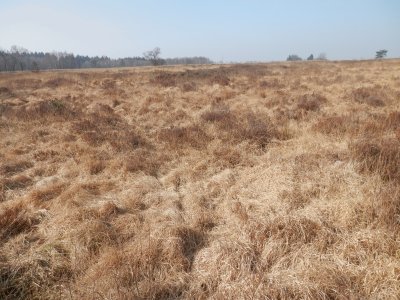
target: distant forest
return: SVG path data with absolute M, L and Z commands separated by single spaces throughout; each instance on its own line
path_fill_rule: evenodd
M 39 52 L 31 52 L 22 47 L 12 46 L 10 50 L 2 50 L 0 47 L 0 71 L 23 71 L 28 70 L 35 71 L 53 69 L 69 69 L 92 68 L 130 67 L 137 66 L 149 66 L 155 64 L 151 59 L 143 57 L 130 57 L 114 59 L 105 56 L 97 57 L 99 56 L 92 57 L 79 55 L 75 55 L 71 53 L 63 52 L 53 52 L 49 53 Z M 159 59 L 158 64 L 174 65 L 181 64 L 209 64 L 213 63 L 211 60 L 205 57 L 185 57 L 181 58 L 173 58 Z

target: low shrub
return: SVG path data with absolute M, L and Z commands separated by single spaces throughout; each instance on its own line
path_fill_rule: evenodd
M 7 175 L 11 175 L 22 172 L 28 169 L 33 167 L 33 163 L 29 161 L 23 160 L 18 160 L 20 161 L 15 161 L 2 164 L 0 167 L 0 174 Z
M 5 190 L 11 190 L 25 188 L 32 184 L 32 178 L 28 176 L 19 174 L 11 178 L 6 178 L 0 181 L 0 190 L 4 189 Z
M 371 106 L 376 107 L 384 106 L 386 101 L 382 100 L 386 97 L 385 96 L 383 92 L 380 88 L 376 87 L 363 87 L 355 89 L 352 93 L 352 96 L 355 101 L 359 103 L 364 103 Z
M 324 134 L 331 135 L 342 135 L 346 133 L 349 129 L 349 127 L 352 123 L 350 117 L 346 116 L 329 116 L 327 117 L 323 117 L 318 120 L 312 127 L 314 131 L 320 132 Z
M 164 87 L 173 87 L 177 85 L 176 74 L 174 73 L 162 71 L 163 72 L 158 72 L 153 74 L 152 78 L 150 80 L 151 83 Z
M 352 152 L 353 159 L 359 162 L 360 172 L 377 173 L 381 176 L 383 180 L 393 180 L 400 181 L 400 141 L 395 138 L 363 138 L 350 145 L 350 148 Z
M 204 146 L 209 139 L 207 135 L 201 128 L 199 125 L 190 125 L 192 126 L 183 127 L 179 126 L 175 126 L 168 128 L 163 129 L 160 131 L 158 136 L 160 140 L 167 143 L 170 147 L 174 148 L 179 149 L 185 146 L 189 146 L 195 148 L 200 148 Z
M 321 107 L 321 105 L 327 102 L 327 98 L 319 94 L 314 93 L 312 94 L 306 94 L 301 97 L 300 98 L 297 103 L 297 108 L 306 111 L 319 111 Z
M 161 163 L 158 157 L 157 153 L 151 152 L 147 150 L 142 149 L 138 149 L 128 156 L 124 162 L 125 166 L 125 171 L 133 173 L 141 171 L 148 175 L 153 176 L 157 176 L 157 173 L 160 167 Z
M 27 231 L 33 230 L 33 226 L 39 222 L 39 221 L 28 209 L 25 204 L 20 202 L 20 203 L 7 206 L 2 208 L 0 215 L 0 238 L 5 240 L 11 237 Z

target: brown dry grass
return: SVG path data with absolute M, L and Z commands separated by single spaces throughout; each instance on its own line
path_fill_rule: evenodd
M 398 77 L 399 60 L 384 61 L 279 63 L 263 65 L 194 66 L 6 74 L 0 75 L 0 299 L 9 299 L 292 299 L 400 299 L 400 93 Z

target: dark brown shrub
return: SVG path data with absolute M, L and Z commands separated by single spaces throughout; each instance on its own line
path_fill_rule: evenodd
M 257 116 L 253 113 L 248 113 L 247 118 L 247 125 L 242 132 L 242 138 L 250 140 L 254 142 L 263 148 L 275 137 L 277 136 L 277 132 L 276 128 L 268 118 L 261 119 L 263 118 Z
M 63 86 L 69 86 L 73 84 L 76 84 L 76 82 L 71 79 L 59 77 L 58 78 L 54 78 L 49 80 L 43 84 L 44 86 L 52 88 L 55 88 Z
M 9 175 L 10 175 L 22 172 L 34 166 L 32 162 L 22 160 L 22 161 L 9 162 L 1 165 L 0 168 L 0 174 Z
M 56 184 L 40 189 L 34 190 L 30 195 L 31 200 L 36 204 L 41 204 L 41 203 L 49 201 L 59 196 L 65 189 L 65 185 L 63 184 Z
M 263 227 L 265 227 L 262 232 L 263 236 L 260 238 L 267 239 L 273 237 L 277 239 L 281 239 L 285 241 L 289 246 L 295 246 L 297 242 L 305 243 L 309 243 L 313 241 L 317 236 L 322 227 L 319 224 L 312 220 L 302 217 L 301 218 L 290 216 L 285 218 L 283 217 L 277 217 L 271 220 Z M 257 239 L 257 236 L 252 237 Z
M 85 142 L 92 146 L 98 147 L 107 141 L 116 151 L 120 152 L 132 150 L 147 145 L 146 140 L 129 125 L 113 112 L 111 113 L 101 113 L 91 114 L 82 120 L 72 124 L 72 131 L 80 135 Z
M 1 181 L 0 182 L 0 190 L 4 189 L 5 190 L 11 190 L 24 188 L 32 184 L 32 180 L 30 177 L 23 175 L 19 174 L 21 175 L 17 175 L 11 178 L 6 178 Z
M 183 266 L 186 271 L 189 271 L 195 255 L 199 249 L 201 249 L 205 244 L 205 237 L 203 232 L 197 229 L 186 226 L 178 226 L 171 229 L 169 233 L 171 237 L 175 240 L 175 249 L 165 249 L 166 253 L 168 250 L 168 254 L 174 255 L 175 253 L 182 257 Z
M 276 127 L 269 118 L 268 116 L 257 115 L 252 112 L 236 113 L 231 112 L 228 106 L 218 103 L 212 105 L 211 109 L 202 114 L 202 119 L 208 122 L 216 123 L 218 129 L 222 139 L 237 140 L 235 141 L 249 140 L 257 144 L 263 149 L 273 138 L 285 138 L 283 132 L 280 134 Z
M 380 88 L 376 87 L 372 87 L 370 88 L 366 87 L 362 87 L 357 89 L 352 92 L 352 96 L 355 101 L 359 103 L 364 103 L 375 107 L 384 106 L 385 104 L 384 100 L 386 96 L 384 95 L 382 90 Z
M 278 79 L 274 78 L 274 79 L 267 80 L 263 80 L 259 82 L 259 87 L 261 88 L 265 88 L 280 89 L 284 87 L 284 83 L 283 85 Z
M 197 86 L 196 83 L 192 82 L 184 82 L 182 86 L 182 90 L 185 92 L 190 92 L 195 91 L 197 90 Z
M 372 173 L 377 173 L 381 176 L 383 180 L 391 180 L 400 181 L 400 141 L 395 138 L 364 138 L 353 143 L 350 147 L 352 151 L 353 160 L 354 159 L 359 162 L 360 171 Z
M 90 160 L 88 164 L 88 170 L 91 175 L 96 175 L 102 172 L 106 167 L 106 165 L 104 161 L 102 160 Z
M 213 153 L 213 154 L 217 163 L 222 164 L 223 167 L 233 167 L 241 163 L 242 157 L 240 151 L 227 147 L 217 148 Z
M 396 129 L 400 129 L 400 111 L 395 111 L 390 113 L 389 114 L 385 122 L 385 126 L 389 129 L 396 130 Z
M 229 106 L 222 104 L 215 104 L 211 106 L 210 110 L 209 110 L 205 112 L 201 115 L 202 119 L 208 122 L 220 122 L 232 118 L 232 114 L 231 114 Z
M 385 188 L 379 191 L 376 196 L 376 199 L 374 199 L 374 205 L 376 217 L 378 222 L 383 225 L 395 230 L 395 231 L 400 229 L 400 185 L 388 185 L 390 186 L 385 186 Z
M 125 170 L 134 173 L 140 171 L 152 176 L 156 176 L 161 164 L 160 160 L 157 154 L 143 149 L 139 149 L 134 151 L 130 156 L 126 158 L 125 163 Z
M 328 117 L 323 117 L 318 120 L 313 126 L 313 130 L 329 135 L 341 135 L 347 132 L 349 124 L 351 124 L 351 120 L 349 117 L 345 116 L 330 116 Z
M 249 218 L 249 216 L 245 206 L 239 201 L 235 201 L 233 204 L 231 209 L 234 214 L 243 222 L 247 222 Z
M 107 139 L 112 147 L 117 151 L 120 152 L 133 150 L 141 147 L 145 147 L 147 145 L 147 141 L 139 134 L 132 129 L 126 129 L 126 131 L 122 131 L 123 129 L 122 130 L 115 133 L 114 134 L 110 132 L 111 135 L 107 135 Z
M 162 129 L 159 134 L 159 139 L 169 144 L 170 147 L 175 148 L 181 148 L 184 146 L 188 146 L 192 147 L 197 148 L 204 146 L 209 139 L 206 133 L 197 125 L 193 125 L 186 127 L 171 127 L 166 129 Z
M 120 211 L 120 210 L 116 204 L 110 201 L 108 201 L 99 208 L 97 212 L 98 217 L 102 219 L 109 219 L 117 215 Z
M 116 87 L 116 81 L 115 81 L 112 79 L 104 79 L 106 80 L 102 81 L 101 86 L 104 90 L 114 90 Z
M 228 76 L 223 73 L 222 70 L 221 71 L 213 75 L 210 79 L 211 84 L 218 84 L 222 86 L 226 86 L 230 84 L 230 80 Z
M 63 101 L 56 99 L 51 99 L 53 100 L 44 101 L 39 103 L 39 105 L 35 108 L 40 115 L 42 114 L 46 115 L 49 114 L 60 115 L 64 113 L 65 113 L 67 108 L 65 103 Z
M 43 150 L 45 151 L 40 150 L 34 153 L 34 158 L 38 161 L 45 161 L 53 158 L 59 155 L 59 153 L 53 150 Z
M 40 79 L 26 78 L 23 78 L 19 79 L 14 79 L 10 85 L 13 89 L 17 90 L 26 89 L 33 89 L 33 90 L 38 88 L 42 85 L 42 81 Z
M 163 87 L 173 87 L 177 85 L 177 78 L 176 80 L 177 74 L 169 72 L 162 71 L 162 72 L 155 72 L 150 80 L 151 83 L 162 86 Z
M 113 99 L 112 103 L 112 107 L 114 108 L 120 105 L 122 102 L 116 99 Z
M 42 101 L 26 107 L 24 106 L 18 106 L 8 113 L 9 116 L 19 119 L 21 121 L 30 121 L 34 120 L 49 121 L 64 121 L 70 119 L 76 118 L 81 114 L 79 109 L 68 104 L 62 100 L 54 99 L 48 100 Z
M 3 239 L 7 239 L 11 237 L 19 234 L 26 231 L 33 230 L 33 225 L 38 224 L 38 220 L 33 216 L 31 212 L 27 210 L 27 209 L 23 203 L 18 204 L 14 205 L 3 208 L 0 213 L 0 237 Z
M 5 87 L 0 87 L 0 99 L 5 99 L 10 98 L 14 96 L 14 94 L 9 88 Z
M 304 95 L 298 100 L 297 107 L 299 109 L 307 111 L 316 111 L 320 110 L 321 105 L 327 102 L 327 100 L 324 96 L 314 93 L 312 94 L 306 94 Z

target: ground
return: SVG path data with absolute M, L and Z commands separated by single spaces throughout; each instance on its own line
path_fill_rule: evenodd
M 95 70 L 0 73 L 0 299 L 23 298 L 126 299 L 400 299 L 400 60 L 395 60 L 372 61 L 272 63 L 268 64 L 192 66 Z

